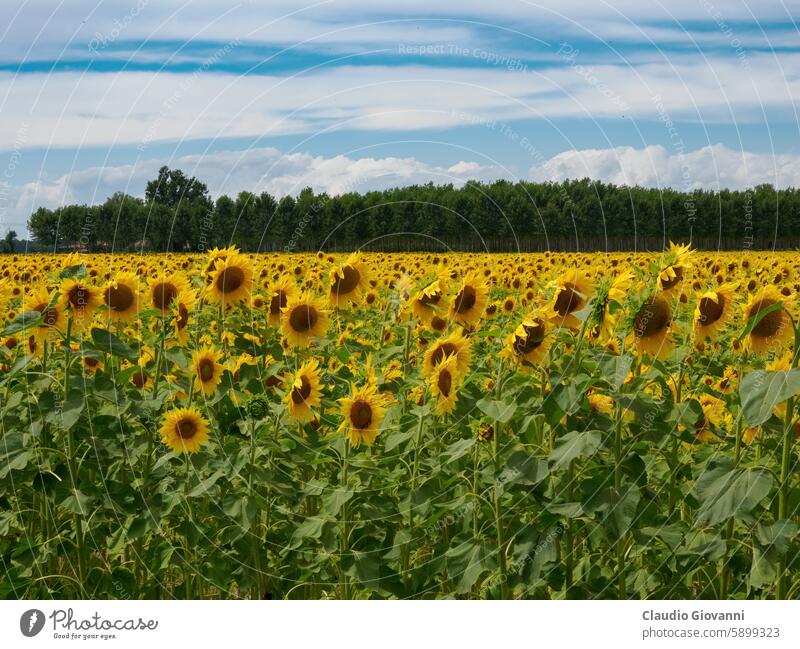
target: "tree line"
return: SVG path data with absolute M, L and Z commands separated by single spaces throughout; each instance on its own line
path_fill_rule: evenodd
M 205 183 L 178 170 L 162 167 L 157 178 L 147 183 L 144 199 L 118 192 L 99 205 L 68 205 L 54 209 L 40 207 L 29 217 L 28 228 L 38 249 L 98 251 L 200 251 L 233 244 L 246 251 L 367 250 L 624 250 L 661 249 L 668 240 L 690 242 L 704 249 L 749 249 L 794 248 L 800 246 L 800 192 L 794 188 L 777 190 L 766 184 L 742 191 L 675 190 L 620 186 L 588 179 L 538 183 L 500 180 L 489 183 L 470 181 L 463 186 L 423 184 L 362 193 L 351 192 L 333 196 L 306 188 L 296 196 L 275 197 L 267 193 L 241 192 L 236 198 L 223 195 L 213 201 Z

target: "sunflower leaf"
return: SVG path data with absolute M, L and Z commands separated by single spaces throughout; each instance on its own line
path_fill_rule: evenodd
M 81 278 L 86 276 L 87 272 L 85 264 L 81 263 L 62 269 L 58 276 L 62 279 L 75 278 Z
M 800 391 L 800 368 L 795 368 L 788 371 L 772 371 L 758 370 L 749 373 L 742 379 L 739 390 L 742 407 L 748 426 L 752 427 L 760 425 L 767 421 L 770 417 L 774 408 Z
M 137 355 L 132 348 L 122 341 L 109 331 L 101 328 L 93 328 L 91 331 L 92 342 L 101 350 L 116 356 L 120 356 L 128 360 L 135 360 Z
M 752 332 L 758 325 L 764 317 L 778 310 L 784 309 L 782 303 L 776 303 L 760 310 L 750 318 L 744 330 L 737 339 L 740 342 Z
M 26 311 L 17 315 L 14 319 L 0 334 L 0 336 L 7 336 L 27 329 L 33 326 L 40 324 L 42 320 L 42 313 L 34 310 L 35 311 Z

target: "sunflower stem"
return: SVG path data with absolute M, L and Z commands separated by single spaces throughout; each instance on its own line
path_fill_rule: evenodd
M 347 551 L 349 542 L 348 501 L 343 504 L 342 511 L 342 529 L 340 541 L 340 556 L 339 560 L 340 586 L 342 600 L 350 600 L 350 586 L 348 578 L 344 570 L 344 564 L 345 554 Z M 346 490 L 349 480 L 349 469 L 350 443 L 348 439 L 344 438 L 344 450 L 342 467 L 341 482 L 342 487 Z

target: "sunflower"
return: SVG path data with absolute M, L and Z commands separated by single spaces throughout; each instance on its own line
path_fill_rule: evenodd
M 450 309 L 450 318 L 464 325 L 474 325 L 479 322 L 486 308 L 488 301 L 488 288 L 485 282 L 476 273 L 470 272 L 464 278 L 460 288 L 454 297 Z
M 440 363 L 436 365 L 433 372 L 428 378 L 428 385 L 430 393 L 436 400 L 436 414 L 445 415 L 455 409 L 457 398 L 457 392 L 462 377 L 458 370 L 456 354 L 450 354 Z
M 321 300 L 315 299 L 309 292 L 305 292 L 284 307 L 281 326 L 284 337 L 290 347 L 298 347 L 305 348 L 309 346 L 312 338 L 325 335 L 329 324 L 329 316 Z
M 217 260 L 214 269 L 211 274 L 211 282 L 207 289 L 207 295 L 210 302 L 221 304 L 225 307 L 232 306 L 248 299 L 252 288 L 252 262 L 247 256 L 240 253 L 231 253 L 224 258 Z
M 717 289 L 705 292 L 699 297 L 694 314 L 694 328 L 697 342 L 701 342 L 706 339 L 713 339 L 719 331 L 725 327 L 732 311 L 734 293 L 736 286 L 730 283 L 721 284 Z
M 163 316 L 170 310 L 172 303 L 179 294 L 189 290 L 190 286 L 189 282 L 183 274 L 177 273 L 173 273 L 168 275 L 163 274 L 151 280 L 148 290 L 149 307 L 159 310 Z
M 698 441 L 705 443 L 715 440 L 717 437 L 716 431 L 721 428 L 726 429 L 730 427 L 732 420 L 730 413 L 728 412 L 724 401 L 709 394 L 702 394 L 699 399 L 703 414 L 696 423 L 694 433 Z
M 507 337 L 503 356 L 519 363 L 523 366 L 538 365 L 543 362 L 550 345 L 550 340 L 547 329 L 548 325 L 547 314 L 543 309 L 531 313 L 525 318 L 511 335 Z
M 296 298 L 298 291 L 297 287 L 293 279 L 288 276 L 283 276 L 275 283 L 270 287 L 269 304 L 267 319 L 269 324 L 276 326 L 280 324 L 283 309 Z
M 338 430 L 342 432 L 350 442 L 352 447 L 358 447 L 362 442 L 371 447 L 380 432 L 380 427 L 386 412 L 388 400 L 385 396 L 379 393 L 376 386 L 369 384 L 359 387 L 351 383 L 351 396 L 339 399 L 341 406 L 341 413 L 344 418 Z
M 759 292 L 750 296 L 750 298 L 743 308 L 746 326 L 763 311 L 778 305 L 776 309 L 772 310 L 761 318 L 745 339 L 745 347 L 755 352 L 762 352 L 772 349 L 780 350 L 793 340 L 794 332 L 790 316 L 786 310 L 792 304 L 773 284 L 768 284 Z
M 175 409 L 165 413 L 160 430 L 163 443 L 169 447 L 174 453 L 195 453 L 208 441 L 208 434 L 209 428 L 207 420 L 202 416 L 199 410 L 193 407 Z
M 103 295 L 104 303 L 107 308 L 106 314 L 110 320 L 117 322 L 129 322 L 135 320 L 139 312 L 140 293 L 138 277 L 131 273 L 123 272 L 118 274 L 107 283 Z
M 225 261 L 230 254 L 238 254 L 239 250 L 234 246 L 229 246 L 231 247 L 221 249 L 216 247 L 208 251 L 208 259 L 204 271 L 204 281 L 206 286 L 210 286 L 213 281 L 213 274 L 216 264 L 220 261 Z
M 690 259 L 694 251 L 691 250 L 690 245 L 677 245 L 670 241 L 669 250 L 665 253 L 664 265 L 658 276 L 658 285 L 661 290 L 668 293 L 672 291 L 679 286 L 688 273 L 692 265 Z
M 633 320 L 630 340 L 641 352 L 645 352 L 656 358 L 663 359 L 667 357 L 671 351 L 672 345 L 670 334 L 672 319 L 671 306 L 666 296 L 662 294 L 653 294 L 639 308 Z
M 436 316 L 437 312 L 441 310 L 441 304 L 443 297 L 442 279 L 437 279 L 429 284 L 424 288 L 417 292 L 411 302 L 411 308 L 413 313 L 422 324 L 428 324 L 432 318 Z
M 207 346 L 193 353 L 192 366 L 195 376 L 195 388 L 207 396 L 213 394 L 221 380 L 223 366 L 219 361 L 222 355 L 222 353 L 211 346 Z
M 359 301 L 363 290 L 368 285 L 367 269 L 360 255 L 353 254 L 340 266 L 331 273 L 329 291 L 329 300 L 332 305 L 338 308 Z
M 172 324 L 177 342 L 182 345 L 186 344 L 188 340 L 190 317 L 196 308 L 197 299 L 194 290 L 188 289 L 179 293 L 175 298 L 173 302 L 173 308 L 174 316 Z
M 45 287 L 39 287 L 32 292 L 24 301 L 23 310 L 27 312 L 35 311 L 41 314 L 42 321 L 36 326 L 33 332 L 41 342 L 51 338 L 58 331 L 63 331 L 65 326 L 66 320 L 64 313 L 64 306 L 58 301 L 54 301 Z
M 454 355 L 457 360 L 457 373 L 462 377 L 468 372 L 472 356 L 470 341 L 459 331 L 454 331 L 448 336 L 437 341 L 428 348 L 424 356 L 422 372 L 423 379 L 429 377 L 434 371 L 437 365 L 441 363 L 449 356 Z
M 592 294 L 592 287 L 587 277 L 579 272 L 573 269 L 556 279 L 550 320 L 560 326 L 572 329 L 580 329 L 581 323 L 574 314 L 582 310 L 587 304 Z
M 633 280 L 633 275 L 627 271 L 616 275 L 613 280 L 604 280 L 599 283 L 596 295 L 595 307 L 593 311 L 593 326 L 589 332 L 591 338 L 599 340 L 604 343 L 608 343 L 614 338 L 614 334 L 622 312 L 622 306 L 631 288 Z
M 291 390 L 287 392 L 285 399 L 288 412 L 291 418 L 301 423 L 310 422 L 315 418 L 315 413 L 311 410 L 320 406 L 322 393 L 321 386 L 321 375 L 318 361 L 313 359 L 303 364 L 294 375 Z
M 90 325 L 95 313 L 102 302 L 99 289 L 82 279 L 64 279 L 59 288 L 61 306 L 66 310 L 68 315 L 72 320 L 73 331 L 82 331 Z

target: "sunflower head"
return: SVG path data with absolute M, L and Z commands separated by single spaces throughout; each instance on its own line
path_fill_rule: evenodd
M 582 310 L 588 303 L 592 295 L 592 286 L 588 278 L 577 270 L 572 269 L 556 280 L 551 307 L 551 321 L 557 325 L 573 329 L 578 329 L 581 323 L 575 314 Z
M 445 361 L 448 356 L 455 356 L 458 372 L 462 378 L 468 371 L 472 356 L 470 340 L 464 335 L 463 331 L 454 331 L 447 336 L 438 340 L 430 345 L 426 351 L 423 362 L 422 375 L 425 379 L 433 373 L 437 365 Z
M 224 307 L 231 306 L 247 300 L 252 289 L 252 263 L 248 257 L 240 253 L 230 253 L 223 259 L 218 259 L 211 274 L 211 282 L 207 289 L 207 296 L 209 301 L 220 304 Z
M 748 327 L 752 322 L 756 323 L 745 338 L 745 348 L 755 352 L 764 352 L 770 350 L 780 351 L 793 340 L 794 332 L 791 319 L 787 311 L 792 307 L 792 300 L 783 295 L 778 288 L 771 284 L 766 284 L 764 288 L 751 295 L 748 301 L 743 308 L 744 321 Z
M 545 310 L 537 310 L 527 315 L 511 335 L 507 337 L 503 356 L 520 365 L 522 369 L 541 364 L 544 360 L 550 345 L 549 324 Z
M 221 381 L 222 373 L 224 368 L 220 361 L 222 353 L 211 346 L 207 346 L 193 353 L 192 366 L 194 374 L 195 388 L 206 396 L 213 394 Z
M 655 358 L 664 359 L 669 355 L 672 349 L 672 342 L 670 334 L 672 323 L 672 306 L 666 295 L 662 293 L 652 293 L 635 309 L 631 325 L 629 340 L 640 352 L 646 352 Z
M 327 310 L 321 301 L 315 298 L 306 291 L 284 307 L 281 323 L 281 329 L 287 343 L 291 347 L 307 348 L 314 337 L 321 337 L 326 333 L 329 323 L 329 318 Z
M 82 331 L 89 327 L 97 310 L 101 303 L 100 290 L 83 278 L 75 279 L 71 278 L 63 280 L 59 288 L 61 306 L 65 309 L 67 316 L 72 319 L 72 326 L 74 331 Z
M 715 289 L 702 293 L 698 299 L 694 314 L 694 328 L 697 341 L 702 341 L 706 339 L 713 339 L 718 332 L 726 326 L 732 312 L 735 288 L 735 284 L 723 284 Z
M 343 420 L 339 428 L 353 447 L 359 447 L 363 443 L 371 447 L 379 433 L 381 425 L 386 413 L 388 402 L 388 398 L 379 393 L 376 386 L 368 384 L 357 388 L 353 383 L 350 396 L 340 399 L 341 409 Z
M 311 422 L 315 417 L 315 412 L 311 409 L 320 407 L 322 393 L 321 376 L 318 361 L 312 359 L 303 364 L 297 371 L 285 398 L 288 414 L 292 419 L 301 423 Z
M 34 332 L 41 342 L 50 339 L 59 331 L 63 331 L 66 323 L 66 318 L 63 303 L 51 296 L 45 287 L 39 287 L 26 297 L 23 308 L 26 312 L 35 311 L 41 314 L 42 321 L 35 327 Z
M 367 268 L 360 255 L 353 254 L 342 264 L 334 269 L 330 276 L 329 299 L 332 305 L 338 308 L 359 301 L 362 293 L 368 283 Z
M 181 292 L 189 291 L 190 285 L 184 274 L 178 273 L 173 273 L 168 275 L 161 275 L 151 280 L 148 290 L 148 296 L 149 308 L 157 309 L 164 316 L 170 309 L 173 302 Z
M 462 379 L 458 366 L 457 357 L 454 353 L 449 355 L 441 362 L 436 365 L 432 373 L 427 380 L 430 392 L 436 401 L 436 413 L 442 415 L 451 412 L 456 406 L 458 389 Z
M 298 293 L 297 287 L 293 279 L 289 276 L 282 276 L 279 280 L 272 285 L 269 292 L 269 302 L 267 306 L 267 319 L 270 325 L 276 326 L 280 324 L 283 311 L 290 302 L 294 301 Z
M 139 280 L 136 275 L 126 272 L 120 272 L 106 284 L 103 294 L 104 305 L 107 307 L 106 314 L 110 320 L 118 322 L 131 322 L 137 318 L 139 311 L 140 295 Z
M 483 279 L 476 272 L 469 272 L 463 279 L 461 284 L 451 303 L 450 316 L 452 320 L 466 326 L 474 326 L 480 321 L 485 311 L 488 300 L 488 287 Z
M 176 453 L 196 453 L 208 440 L 208 433 L 209 429 L 207 421 L 195 407 L 173 409 L 164 415 L 160 431 L 163 443 Z

